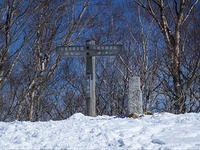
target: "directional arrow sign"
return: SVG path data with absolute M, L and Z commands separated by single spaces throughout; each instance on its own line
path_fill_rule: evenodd
M 61 46 L 57 48 L 57 52 L 62 56 L 67 57 L 72 57 L 77 56 L 81 57 L 86 56 L 108 56 L 117 55 L 122 49 L 122 45 L 118 45 L 120 44 L 116 45 L 96 45 L 80 46 Z
M 57 47 L 57 52 L 63 57 L 76 57 L 74 56 L 86 57 L 86 66 L 87 84 L 87 96 L 86 103 L 87 111 L 87 115 L 92 116 L 96 116 L 95 107 L 96 103 L 95 92 L 95 56 L 110 56 L 117 55 L 122 49 L 122 45 L 95 45 L 95 41 L 87 40 L 85 46 L 63 46 Z

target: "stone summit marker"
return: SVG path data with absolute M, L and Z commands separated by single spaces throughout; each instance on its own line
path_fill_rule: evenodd
M 133 77 L 129 77 L 129 83 L 128 98 L 128 115 L 133 114 L 139 114 L 137 115 L 143 114 L 142 103 L 142 93 L 140 87 L 140 77 L 135 76 Z

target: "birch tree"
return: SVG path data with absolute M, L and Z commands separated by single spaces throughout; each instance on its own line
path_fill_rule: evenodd
M 171 92 L 172 96 L 170 97 L 172 100 L 171 107 L 171 111 L 175 113 L 184 113 L 187 111 L 186 104 L 186 96 L 191 86 L 191 84 L 197 76 L 194 72 L 196 72 L 199 67 L 199 64 L 197 60 L 197 66 L 193 68 L 193 73 L 194 73 L 187 81 L 183 77 L 183 63 L 181 60 L 182 52 L 184 52 L 184 48 L 185 48 L 182 43 L 183 42 L 182 31 L 183 27 L 190 16 L 191 12 L 194 10 L 195 6 L 198 6 L 199 2 L 199 0 L 190 1 L 184 0 L 175 1 L 153 0 L 147 0 L 146 2 L 139 0 L 134 0 L 137 4 L 146 10 L 153 18 L 157 24 L 164 38 L 164 39 L 166 46 L 166 54 L 169 59 L 168 60 L 168 68 L 170 73 L 168 74 L 170 75 L 172 79 L 172 83 L 168 81 L 170 85 L 171 84 L 172 84 L 172 88 Z M 183 86 L 184 82 L 188 82 L 189 84 L 186 89 Z M 171 85 L 168 86 L 171 87 Z
M 17 120 L 20 120 L 20 118 L 23 118 L 23 112 L 24 108 L 29 108 L 25 111 L 27 111 L 28 115 L 27 119 L 33 121 L 38 120 L 40 112 L 45 105 L 44 99 L 46 99 L 43 95 L 49 95 L 48 89 L 48 85 L 49 86 L 53 87 L 55 83 L 53 80 L 55 80 L 54 75 L 60 61 L 60 56 L 55 55 L 55 50 L 58 44 L 70 45 L 78 39 L 79 35 L 87 24 L 90 18 L 83 21 L 82 19 L 87 8 L 89 4 L 89 0 L 88 0 L 81 4 L 81 8 L 79 12 L 75 8 L 77 4 L 74 0 L 70 1 L 63 1 L 59 3 L 49 2 L 44 1 L 38 2 L 34 2 L 34 5 L 38 8 L 36 13 L 33 17 L 31 21 L 31 27 L 33 24 L 33 32 L 35 32 L 34 40 L 32 40 L 32 46 L 27 52 L 31 54 L 27 58 L 23 63 L 24 72 L 28 72 L 29 76 L 28 77 L 27 87 L 19 104 L 17 114 Z M 79 14 L 74 14 L 76 10 Z

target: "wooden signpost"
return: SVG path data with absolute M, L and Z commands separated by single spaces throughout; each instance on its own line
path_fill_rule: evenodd
M 96 115 L 96 107 L 95 88 L 95 56 L 113 56 L 119 54 L 119 53 L 122 49 L 122 45 L 95 45 L 95 41 L 91 40 L 87 40 L 85 46 L 61 46 L 57 47 L 57 53 L 61 55 L 63 57 L 86 57 L 86 69 L 87 83 L 87 87 L 86 110 L 86 115 L 95 117 Z

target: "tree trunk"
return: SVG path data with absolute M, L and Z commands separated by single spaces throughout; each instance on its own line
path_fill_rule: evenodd
M 175 113 L 185 113 L 186 111 L 186 96 L 187 92 L 185 90 L 184 92 L 183 83 L 184 83 L 181 78 L 182 74 L 182 72 L 180 56 L 181 42 L 180 44 L 181 38 L 181 30 L 184 24 L 194 7 L 199 1 L 200 0 L 197 0 L 192 2 L 183 0 L 177 1 L 167 2 L 163 0 L 155 1 L 157 0 L 149 0 L 145 3 L 138 0 L 134 0 L 136 3 L 148 11 L 149 13 L 154 19 L 158 25 L 164 37 L 167 48 L 167 53 L 170 61 L 169 68 L 170 75 L 173 79 L 172 83 L 173 89 L 172 91 L 173 97 L 172 103 L 173 107 L 172 111 Z

